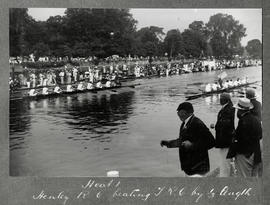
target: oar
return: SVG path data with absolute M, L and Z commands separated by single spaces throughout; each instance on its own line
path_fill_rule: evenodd
M 23 98 L 21 97 L 19 98 L 11 98 L 10 101 L 17 100 L 23 100 Z
M 206 91 L 202 89 L 197 89 L 200 91 L 202 92 L 200 93 L 208 93 Z M 199 93 L 198 92 L 198 94 L 199 94 Z
M 253 85 L 262 86 L 262 85 L 257 83 L 253 83 Z M 256 82 L 257 82 L 257 81 L 256 80 Z
M 189 94 L 187 95 L 192 94 L 198 94 L 198 92 L 196 91 L 186 91 L 185 94 Z
M 254 86 L 250 86 L 251 88 L 256 89 L 258 88 Z
M 239 91 L 237 92 L 240 94 L 245 94 L 245 92 Z

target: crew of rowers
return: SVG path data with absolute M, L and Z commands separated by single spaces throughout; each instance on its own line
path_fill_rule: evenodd
M 212 83 L 214 84 L 208 83 L 205 87 L 205 92 L 209 92 L 231 88 L 246 84 L 248 83 L 248 79 L 247 77 L 242 79 L 239 78 L 238 77 L 236 81 L 231 80 L 233 79 L 228 80 L 227 79 L 224 83 L 220 77 L 218 80 L 218 82 Z
M 32 88 L 29 92 L 28 91 L 29 96 L 35 96 L 39 94 L 44 95 L 53 94 L 51 93 L 58 94 L 59 94 L 63 92 L 71 92 L 89 90 L 98 89 L 114 87 L 120 85 L 115 79 L 108 80 L 104 79 L 95 83 L 82 81 L 75 85 L 70 84 L 66 85 L 66 89 L 64 91 L 59 85 L 55 85 L 55 86 L 49 93 L 49 88 L 47 87 L 43 87 L 40 93 L 39 91 L 38 93 L 37 89 Z

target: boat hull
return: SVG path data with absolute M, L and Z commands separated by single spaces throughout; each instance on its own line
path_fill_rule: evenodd
M 215 91 L 208 92 L 204 92 L 194 95 L 186 96 L 186 99 L 187 101 L 199 98 L 200 97 L 208 96 L 214 94 L 222 93 L 224 92 L 228 92 L 235 89 L 243 87 L 245 87 L 252 84 L 257 83 L 257 82 L 258 81 L 244 84 L 237 86 L 236 86 L 229 88 L 219 90 Z
M 98 88 L 81 90 L 77 90 L 70 92 L 64 91 L 60 93 L 50 93 L 46 95 L 42 94 L 39 94 L 35 96 L 29 96 L 28 94 L 24 93 L 19 93 L 19 91 L 16 92 L 18 93 L 12 92 L 14 93 L 10 93 L 10 101 L 19 100 L 37 100 L 41 99 L 52 98 L 62 96 L 66 96 L 74 94 L 82 93 L 86 93 L 88 92 L 92 93 L 96 93 L 99 91 L 104 91 L 109 90 L 107 91 L 118 92 L 114 89 L 126 88 L 128 87 L 133 88 L 136 86 L 141 85 L 139 84 L 135 84 L 133 85 L 117 86 L 105 88 Z

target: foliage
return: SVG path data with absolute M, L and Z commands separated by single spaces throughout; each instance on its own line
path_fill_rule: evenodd
M 243 37 L 246 36 L 246 28 L 236 20 L 230 15 L 218 13 L 210 17 L 209 21 L 206 25 L 208 30 L 208 35 L 213 52 L 214 56 L 218 58 L 223 57 L 231 57 L 236 54 L 241 55 L 243 51 L 240 42 Z
M 162 55 L 162 49 L 161 45 L 162 41 L 161 41 L 164 34 L 163 30 L 164 29 L 159 27 L 153 26 L 149 26 L 151 27 L 146 27 L 142 28 L 136 32 L 135 37 L 135 43 L 134 47 L 135 51 L 135 54 L 139 56 L 145 56 Z
M 182 36 L 179 30 L 177 29 L 173 29 L 168 31 L 166 36 L 164 40 L 164 45 L 166 53 L 170 54 L 169 55 L 169 57 L 175 57 L 179 55 L 184 53 L 184 45 Z
M 250 56 L 254 58 L 262 58 L 262 45 L 260 41 L 261 40 L 255 39 L 248 41 L 246 48 L 247 51 Z
M 9 17 L 10 21 L 10 30 L 9 28 L 10 36 L 10 55 L 13 56 L 22 56 L 29 55 L 31 47 L 31 42 L 27 41 L 27 37 L 30 38 L 30 36 L 33 36 L 34 20 L 29 16 L 27 12 L 29 10 L 22 8 L 24 9 L 18 8 L 13 8 L 15 9 L 10 9 Z
M 28 15 L 28 9 L 10 9 L 10 55 L 15 57 L 20 56 L 22 57 L 34 54 L 36 60 L 40 57 L 48 56 L 51 58 L 66 57 L 71 61 L 72 57 L 97 57 L 96 64 L 101 59 L 114 55 L 123 57 L 132 56 L 142 56 L 146 57 L 163 56 L 166 52 L 168 57 L 175 58 L 183 55 L 188 58 L 193 57 L 197 58 L 211 56 L 218 58 L 226 57 L 230 58 L 236 54 L 241 55 L 244 49 L 240 43 L 241 39 L 245 36 L 246 28 L 230 15 L 224 14 L 218 14 L 211 16 L 207 24 L 201 21 L 194 21 L 182 33 L 177 29 L 170 30 L 165 34 L 162 28 L 155 26 L 146 27 L 136 30 L 136 21 L 129 12 L 129 9 L 89 9 L 83 8 L 73 9 L 67 9 L 64 16 L 52 16 L 46 21 L 35 21 L 32 17 Z M 261 57 L 261 45 L 256 41 L 251 41 L 246 48 L 250 55 Z

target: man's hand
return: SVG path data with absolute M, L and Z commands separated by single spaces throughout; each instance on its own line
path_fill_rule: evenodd
M 190 149 L 192 146 L 193 145 L 190 141 L 186 140 L 187 141 L 183 141 L 181 145 L 187 149 Z
M 164 140 L 163 139 L 160 143 L 161 147 L 165 146 L 168 147 L 168 141 Z

